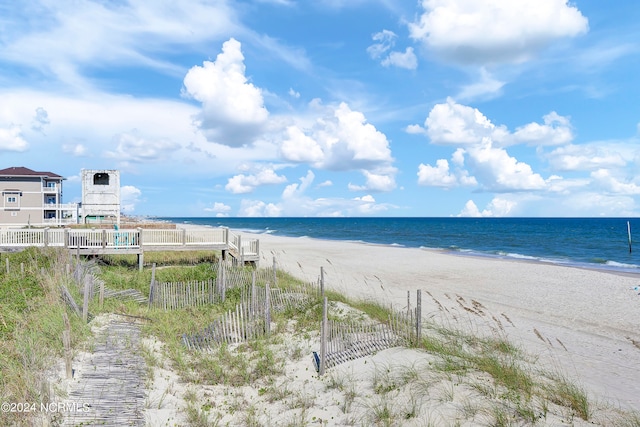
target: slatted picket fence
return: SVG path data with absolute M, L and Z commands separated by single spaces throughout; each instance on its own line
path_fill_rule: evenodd
M 345 362 L 370 355 L 382 350 L 398 346 L 406 346 L 419 340 L 421 336 L 421 293 L 419 289 L 416 295 L 417 304 L 413 311 L 410 306 L 409 295 L 406 310 L 398 311 L 391 308 L 391 313 L 386 323 L 381 322 L 348 320 L 328 320 L 328 300 L 324 299 L 323 318 L 321 325 L 320 353 L 314 352 L 314 360 L 316 368 L 320 375 L 324 374 L 325 370 Z
M 242 288 L 244 293 L 255 281 L 255 285 L 264 287 L 267 282 L 273 286 L 277 283 L 276 266 L 264 268 L 254 269 L 236 265 L 232 262 L 221 261 L 212 265 L 213 275 L 217 278 L 204 281 L 180 282 L 159 282 L 153 279 L 150 287 L 149 306 L 166 310 L 173 310 L 191 306 L 200 306 L 218 303 L 225 300 L 226 290 L 234 288 Z
M 185 346 L 190 349 L 203 351 L 210 350 L 224 343 L 232 344 L 248 341 L 270 334 L 271 312 L 278 312 L 297 307 L 303 307 L 318 298 L 321 292 L 317 285 L 311 284 L 292 289 L 272 288 L 267 281 L 264 286 L 257 285 L 254 274 L 252 276 L 251 283 L 242 285 L 240 302 L 235 308 L 221 315 L 208 326 L 200 331 L 192 335 L 184 334 L 182 338 Z
M 325 362 L 325 370 L 345 362 L 373 354 L 379 351 L 406 344 L 405 339 L 395 330 L 391 324 L 377 323 L 364 323 L 352 321 L 347 322 L 343 321 L 328 321 L 327 340 L 327 350 Z
M 175 310 L 190 306 L 199 306 L 216 303 L 221 301 L 219 286 L 216 280 L 211 279 L 204 281 L 176 282 L 154 282 L 150 296 L 151 306 L 165 310 Z

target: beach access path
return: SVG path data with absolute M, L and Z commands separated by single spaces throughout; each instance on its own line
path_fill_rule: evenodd
M 634 288 L 640 284 L 640 275 L 622 274 L 534 262 L 456 255 L 439 251 L 306 238 L 291 238 L 265 234 L 242 234 L 260 239 L 262 265 L 271 265 L 274 256 L 279 267 L 304 280 L 316 281 L 323 266 L 326 286 L 354 298 L 389 303 L 398 308 L 407 307 L 407 291 L 421 290 L 429 296 L 423 299 L 423 317 L 454 327 L 477 332 L 495 333 L 496 320 L 500 321 L 507 338 L 539 359 L 538 365 L 563 375 L 585 388 L 590 398 L 628 409 L 640 410 L 640 296 Z M 460 301 L 474 302 L 484 309 L 474 314 L 460 310 Z

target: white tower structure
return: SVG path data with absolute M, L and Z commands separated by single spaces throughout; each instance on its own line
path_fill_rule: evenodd
M 120 211 L 121 207 L 120 194 L 120 174 L 118 170 L 89 170 L 81 169 L 82 183 L 82 218 L 84 223 L 91 222 L 109 222 L 114 221 L 118 226 L 120 223 Z

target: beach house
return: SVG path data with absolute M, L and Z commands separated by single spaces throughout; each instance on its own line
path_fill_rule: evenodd
M 37 226 L 58 226 L 77 222 L 78 214 L 78 204 L 62 204 L 64 177 L 51 172 L 38 172 L 25 167 L 10 167 L 0 170 L 0 189 L 2 193 L 2 208 L 0 212 L 0 225 L 12 227 Z

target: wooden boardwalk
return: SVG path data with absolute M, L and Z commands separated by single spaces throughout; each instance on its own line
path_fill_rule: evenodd
M 70 385 L 68 399 L 76 405 L 76 410 L 65 412 L 64 426 L 145 426 L 145 362 L 140 353 L 140 329 L 137 324 L 116 319 L 112 319 L 96 336 L 95 348 L 88 359 L 77 365 L 76 374 Z
M 139 256 L 140 266 L 143 262 L 144 252 L 153 251 L 174 251 L 219 250 L 241 262 L 250 262 L 257 263 L 259 259 L 259 239 L 244 239 L 227 228 L 208 228 L 169 229 L 81 229 L 59 228 L 29 229 L 0 229 L 0 251 L 20 250 L 30 246 L 49 247 L 63 247 L 79 255 L 124 254 L 135 254 Z

